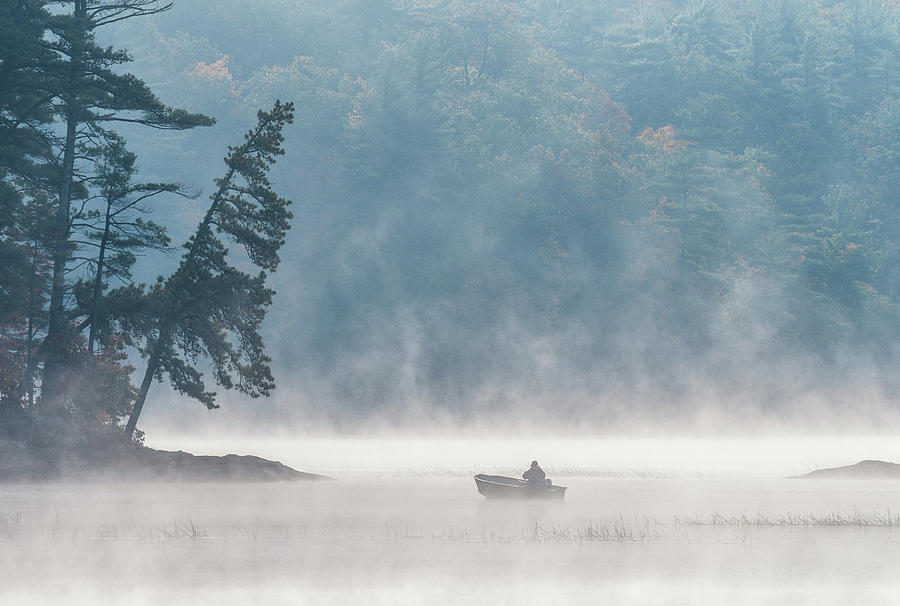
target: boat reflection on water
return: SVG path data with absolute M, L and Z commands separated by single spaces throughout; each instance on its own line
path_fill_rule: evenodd
M 479 494 L 491 499 L 563 499 L 567 487 L 553 485 L 550 479 L 546 480 L 545 486 L 535 486 L 524 480 L 510 477 L 479 474 L 474 477 Z

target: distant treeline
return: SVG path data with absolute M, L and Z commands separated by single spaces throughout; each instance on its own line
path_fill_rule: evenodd
M 280 97 L 297 101 L 297 119 L 290 138 L 291 161 L 273 173 L 288 196 L 300 201 L 287 261 L 274 286 L 292 303 L 273 310 L 274 368 L 302 398 L 331 405 L 334 414 L 426 404 L 471 413 L 508 410 L 524 400 L 555 416 L 583 415 L 602 421 L 622 402 L 681 402 L 707 398 L 733 398 L 774 407 L 800 396 L 869 387 L 890 394 L 898 387 L 900 243 L 900 3 L 864 0 L 844 3 L 806 0 L 725 1 L 456 0 L 226 1 L 178 4 L 169 12 L 109 26 L 103 35 L 134 53 L 133 69 L 169 102 L 215 116 L 227 132 L 247 123 L 250 112 Z M 223 145 L 220 135 L 210 129 L 183 136 L 129 135 L 147 173 L 185 183 L 218 173 L 212 157 L 195 157 L 190 150 Z

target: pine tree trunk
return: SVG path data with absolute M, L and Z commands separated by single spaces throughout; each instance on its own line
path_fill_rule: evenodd
M 134 404 L 128 421 L 125 428 L 125 436 L 129 441 L 133 435 L 144 404 L 155 374 L 159 366 L 162 352 L 166 341 L 171 337 L 171 330 L 167 326 L 163 326 L 160 333 L 159 339 L 155 342 L 140 388 L 138 396 Z
M 53 269 L 46 351 L 47 355 L 42 386 L 42 405 L 48 411 L 61 409 L 64 405 L 62 390 L 62 374 L 64 363 L 66 322 L 64 305 L 66 265 L 68 258 L 68 247 L 71 183 L 74 164 L 76 125 L 74 118 L 74 109 L 70 103 L 67 115 L 67 133 L 56 223 L 56 235 L 53 247 Z
M 106 216 L 103 235 L 101 239 L 100 247 L 98 257 L 96 274 L 93 286 L 92 301 L 88 342 L 88 350 L 92 355 L 94 352 L 94 345 L 97 333 L 97 327 L 99 320 L 103 271 L 105 262 L 105 254 L 109 237 L 110 227 L 110 217 L 111 209 L 108 205 Z
M 77 29 L 72 45 L 72 55 L 70 60 L 68 90 L 65 96 L 67 128 L 62 171 L 60 176 L 58 208 L 53 256 L 53 271 L 46 350 L 47 355 L 42 386 L 42 405 L 49 411 L 60 411 L 65 405 L 62 376 L 65 363 L 66 345 L 66 321 L 64 304 L 66 269 L 68 254 L 71 192 L 74 169 L 75 149 L 78 121 L 76 103 L 77 88 L 81 75 L 81 61 L 87 28 L 87 0 L 75 0 L 74 17 Z
M 26 370 L 24 380 L 29 414 L 33 414 L 34 410 L 34 367 L 35 363 L 34 348 L 34 338 L 35 334 L 34 323 L 34 316 L 36 309 L 34 298 L 35 298 L 35 284 L 37 273 L 37 241 L 33 242 L 31 275 L 30 273 L 29 281 L 28 321 L 26 345 Z

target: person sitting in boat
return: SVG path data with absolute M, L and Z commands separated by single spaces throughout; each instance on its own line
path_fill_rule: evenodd
M 546 475 L 536 460 L 531 463 L 530 468 L 523 473 L 522 478 L 528 481 L 528 488 L 546 488 L 546 480 L 545 482 Z

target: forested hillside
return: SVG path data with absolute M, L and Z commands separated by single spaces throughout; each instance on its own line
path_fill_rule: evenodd
M 254 113 L 280 99 L 295 102 L 295 124 L 286 130 L 288 155 L 271 177 L 293 205 L 294 223 L 274 285 L 280 297 L 263 327 L 281 389 L 274 416 L 294 422 L 310 414 L 341 418 L 425 410 L 464 420 L 485 414 L 584 419 L 597 424 L 650 409 L 672 419 L 710 405 L 738 415 L 758 407 L 797 415 L 813 400 L 841 407 L 860 401 L 889 401 L 898 385 L 900 274 L 900 3 L 891 1 L 709 0 L 596 2 L 591 0 L 280 0 L 181 2 L 172 10 L 103 27 L 100 42 L 130 51 L 130 69 L 170 105 L 217 118 L 216 128 L 174 132 L 123 127 L 143 180 L 205 188 L 221 171 L 220 152 L 254 121 Z M 32 296 L 27 310 L 14 306 L 32 275 L 45 282 L 50 249 L 22 229 L 23 220 L 53 206 L 59 192 L 22 181 L 24 150 L 3 158 L 3 182 L 17 191 L 17 204 L 4 206 L 2 246 L 19 249 L 2 268 L 4 382 L 32 367 L 43 331 L 29 348 L 8 345 L 25 323 L 47 324 L 47 296 Z M 177 242 L 192 234 L 205 206 L 169 196 L 152 216 Z M 160 267 L 177 267 L 177 257 L 145 249 L 126 283 L 152 282 Z M 27 388 L 0 386 L 6 407 L 28 403 Z M 70 251 L 71 276 L 95 266 L 78 264 L 80 244 Z

